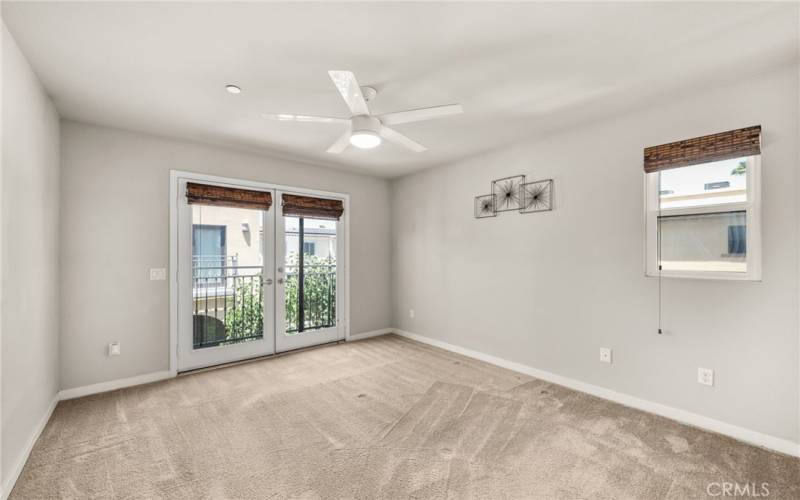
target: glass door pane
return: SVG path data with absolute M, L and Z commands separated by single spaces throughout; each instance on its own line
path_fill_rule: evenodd
M 309 218 L 303 218 L 303 252 L 303 308 L 304 330 L 309 330 L 336 327 L 336 316 L 337 263 L 336 246 L 337 241 L 336 228 L 336 221 Z
M 197 349 L 229 344 L 263 338 L 263 263 L 262 248 L 263 226 L 263 211 L 247 209 L 192 204 L 192 222 L 193 240 L 192 244 L 193 298 L 193 347 Z
M 286 283 L 285 306 L 286 334 L 292 334 L 316 329 L 336 327 L 336 285 L 337 273 L 336 244 L 336 221 L 309 218 L 285 217 L 286 226 L 285 239 L 286 248 L 285 263 Z

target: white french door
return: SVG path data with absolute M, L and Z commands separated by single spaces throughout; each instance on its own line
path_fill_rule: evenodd
M 276 348 L 278 352 L 344 339 L 344 329 L 340 314 L 343 309 L 341 288 L 340 284 L 344 283 L 342 260 L 344 253 L 343 223 L 339 221 L 309 217 L 285 216 L 279 213 L 276 228 L 276 303 L 277 307 Z M 278 191 L 278 200 L 285 192 Z
M 255 183 L 230 181 L 202 176 L 199 181 L 191 177 L 178 177 L 176 181 L 176 240 L 173 252 L 177 262 L 176 312 L 177 320 L 177 371 L 184 371 L 267 355 L 338 340 L 345 338 L 344 303 L 345 223 L 335 220 L 284 216 L 280 210 L 283 191 Z M 187 182 L 269 192 L 274 203 L 268 210 L 211 205 L 201 202 L 188 203 L 185 193 Z

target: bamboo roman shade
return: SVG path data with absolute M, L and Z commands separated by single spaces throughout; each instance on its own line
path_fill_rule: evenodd
M 644 172 L 649 173 L 674 168 L 753 155 L 761 154 L 760 141 L 761 125 L 749 127 L 656 146 L 649 147 L 644 149 Z
M 272 204 L 272 197 L 270 192 L 251 190 L 221 186 L 199 184 L 188 182 L 186 193 L 188 203 L 192 203 L 219 206 L 263 210 L 269 210 Z
M 282 207 L 284 216 L 307 217 L 322 219 L 339 220 L 344 211 L 343 204 L 341 200 L 328 199 L 287 194 L 282 194 Z

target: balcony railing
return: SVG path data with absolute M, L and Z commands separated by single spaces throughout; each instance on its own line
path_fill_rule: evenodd
M 194 348 L 209 347 L 255 339 L 263 337 L 263 283 L 261 266 L 196 266 L 193 273 L 193 298 Z
M 263 266 L 247 266 L 205 265 L 198 258 L 193 269 L 193 300 L 194 348 L 210 347 L 263 338 Z M 297 265 L 286 265 L 285 270 L 285 334 L 294 334 L 298 332 L 332 327 L 336 326 L 336 262 L 326 260 L 324 264 L 308 264 L 304 266 L 303 305 L 304 326 L 300 328 L 299 274 Z
M 304 269 L 304 284 L 303 289 L 304 297 L 303 306 L 304 324 L 303 331 L 332 327 L 336 325 L 336 262 L 328 262 L 323 264 L 305 264 Z M 285 317 L 287 334 L 296 333 L 300 330 L 298 326 L 300 321 L 299 286 L 299 274 L 297 265 L 287 265 L 285 269 L 286 275 L 286 312 Z

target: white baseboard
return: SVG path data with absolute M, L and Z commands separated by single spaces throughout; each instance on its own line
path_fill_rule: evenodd
M 401 336 L 514 371 L 621 404 L 630 407 L 661 416 L 689 425 L 713 432 L 725 435 L 746 443 L 766 448 L 786 454 L 800 457 L 800 443 L 762 433 L 684 410 L 642 399 L 626 394 L 531 367 L 526 365 L 476 351 L 413 333 L 397 329 L 391 331 Z
M 67 400 L 85 396 L 148 383 L 175 377 L 176 373 L 166 370 L 126 378 L 63 390 L 59 392 L 59 400 Z
M 29 439 L 22 453 L 17 458 L 10 471 L 9 476 L 3 483 L 0 498 L 6 500 L 10 494 L 25 465 L 34 446 L 51 417 L 53 412 L 56 407 L 60 396 L 56 394 L 45 413 L 40 420 Z
M 353 341 L 362 340 L 368 338 L 387 334 L 391 333 L 396 330 L 392 328 L 385 328 L 382 329 L 364 332 L 356 334 L 351 334 L 347 341 Z

